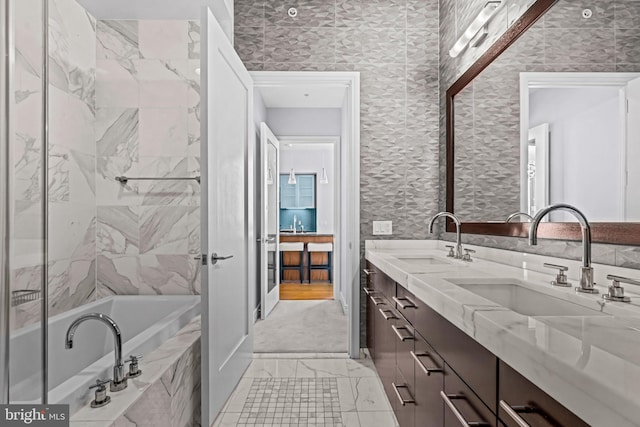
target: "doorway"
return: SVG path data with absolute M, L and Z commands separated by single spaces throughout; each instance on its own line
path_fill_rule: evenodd
M 264 123 L 277 140 L 279 170 L 269 178 L 268 169 L 258 174 L 278 186 L 277 216 L 271 209 L 267 215 L 278 218 L 276 237 L 272 229 L 257 233 L 263 240 L 277 240 L 278 247 L 274 255 L 260 263 L 260 272 L 269 271 L 269 280 L 263 280 L 258 295 L 265 295 L 265 285 L 276 276 L 279 286 L 278 301 L 273 308 L 271 300 L 257 298 L 255 318 L 260 318 L 255 327 L 255 352 L 280 353 L 321 352 L 342 353 L 357 357 L 359 352 L 359 323 L 357 310 L 349 310 L 351 306 L 358 308 L 357 281 L 359 228 L 358 223 L 359 160 L 358 103 L 358 73 L 252 72 L 255 85 L 254 115 L 256 130 Z M 262 214 L 258 208 L 256 224 Z M 267 270 L 264 264 L 269 264 L 273 269 Z M 266 188 L 258 182 L 256 188 Z

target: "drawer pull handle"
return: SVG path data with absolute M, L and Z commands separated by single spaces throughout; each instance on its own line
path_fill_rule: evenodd
M 364 287 L 363 290 L 364 291 L 366 295 L 370 296 L 375 293 L 375 291 L 371 289 Z
M 536 412 L 534 408 L 523 406 L 515 406 L 513 407 L 503 400 L 500 400 L 500 406 L 519 427 L 531 427 L 517 412 L 522 412 L 529 413 Z
M 399 400 L 402 406 L 404 406 L 408 403 L 415 403 L 415 401 L 413 397 L 412 397 L 408 387 L 406 384 L 400 384 L 396 385 L 395 383 L 391 383 Z M 407 399 L 403 398 L 399 390 L 401 388 L 405 388 L 410 397 Z
M 376 305 L 383 305 L 384 303 L 384 302 L 381 297 L 370 296 L 371 301 Z
M 401 341 L 410 340 L 414 340 L 415 338 L 413 334 L 409 331 L 408 327 L 404 326 L 398 327 L 392 324 L 392 328 L 398 337 Z M 408 335 L 403 335 L 400 331 L 402 330 L 407 331 Z
M 374 275 L 375 273 L 375 271 L 372 271 L 367 269 L 363 269 L 363 273 L 364 272 L 366 276 Z
M 396 319 L 398 318 L 393 314 L 394 313 L 390 310 L 383 310 L 381 307 L 379 310 L 382 315 L 385 319 L 385 320 Z M 387 314 L 387 313 L 391 313 L 392 314 Z
M 472 427 L 489 426 L 490 424 L 486 422 L 470 422 L 466 421 L 464 417 L 454 404 L 452 400 L 461 399 L 465 399 L 465 397 L 461 395 L 451 395 L 445 394 L 445 392 L 441 390 L 440 394 L 442 398 L 449 408 L 453 413 L 463 427 Z
M 430 354 L 426 352 L 417 353 L 413 351 L 410 351 L 411 356 L 413 357 L 416 362 L 428 377 L 429 376 L 433 373 L 438 372 L 442 372 L 443 370 L 439 368 L 435 367 L 436 368 L 428 368 L 424 365 L 420 359 L 420 357 L 427 357 L 433 361 Z
M 399 297 L 392 297 L 395 302 L 403 309 L 412 308 L 417 308 L 417 307 L 409 298 L 403 297 L 397 298 Z

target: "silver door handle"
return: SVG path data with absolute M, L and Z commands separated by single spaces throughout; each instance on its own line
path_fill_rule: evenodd
M 413 358 L 428 377 L 432 374 L 430 373 L 438 372 L 442 372 L 443 370 L 439 368 L 427 368 L 424 364 L 420 359 L 420 357 L 427 357 L 431 359 L 433 361 L 430 354 L 426 352 L 417 353 L 413 351 L 410 351 L 410 353 Z
M 213 253 L 211 257 L 211 261 L 212 265 L 216 265 L 218 261 L 222 260 L 226 260 L 234 257 L 232 256 L 234 255 L 226 256 L 218 256 L 218 254 L 217 253 Z
M 409 298 L 405 297 L 392 297 L 392 298 L 402 309 L 413 308 L 417 308 L 417 306 Z
M 408 403 L 415 403 L 415 401 L 413 397 L 410 392 L 409 387 L 405 384 L 396 384 L 392 382 L 392 387 L 393 387 L 397 397 L 400 402 L 402 406 L 404 406 Z M 410 399 L 404 399 L 401 394 L 399 390 L 401 388 L 405 388 L 410 397 L 408 398 Z
M 384 310 L 381 308 L 380 307 L 379 311 L 386 321 L 387 320 L 394 319 L 398 319 L 393 313 L 391 310 Z M 391 313 L 392 314 L 387 314 L 387 313 Z
M 526 407 L 513 407 L 509 405 L 506 401 L 500 399 L 500 406 L 519 427 L 531 427 L 516 411 L 527 412 L 534 412 L 532 408 Z
M 363 271 L 367 277 L 368 276 L 375 274 L 375 272 L 367 269 L 363 269 Z
M 466 427 L 477 426 L 489 426 L 490 424 L 486 422 L 478 421 L 480 422 L 468 422 L 464 417 L 461 412 L 457 409 L 452 400 L 457 399 L 465 399 L 464 395 L 447 395 L 444 391 L 440 391 L 440 395 L 454 415 L 458 420 L 462 426 Z
M 415 338 L 407 326 L 403 326 L 399 327 L 392 325 L 392 328 L 395 333 L 401 341 L 410 340 L 414 340 Z M 406 331 L 409 335 L 404 335 L 399 331 L 403 331 L 402 330 Z

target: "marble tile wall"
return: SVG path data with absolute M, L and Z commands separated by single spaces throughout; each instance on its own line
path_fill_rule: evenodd
M 90 301 L 95 297 L 95 275 L 96 261 L 95 238 L 96 213 L 95 186 L 95 145 L 93 141 L 93 129 L 95 118 L 95 19 L 73 0 L 49 0 L 48 36 L 49 40 L 49 106 L 49 135 L 48 200 L 43 200 L 42 183 L 42 54 L 42 12 L 39 3 L 29 0 L 17 7 L 16 24 L 16 94 L 14 154 L 14 243 L 12 256 L 13 274 L 12 290 L 25 289 L 42 289 L 42 203 L 49 203 L 49 238 L 48 242 L 49 268 L 49 312 L 52 316 Z M 40 300 L 14 307 L 13 326 L 19 328 L 39 320 Z
M 194 181 L 130 181 L 124 185 L 114 180 L 116 176 L 180 177 L 200 175 L 200 132 L 199 23 L 186 21 L 97 21 L 97 61 L 95 147 L 97 159 L 96 183 L 97 193 L 97 274 L 98 296 L 142 294 L 199 294 L 200 283 L 198 263 L 192 258 L 200 252 L 200 203 L 199 185 Z
M 518 72 L 526 71 L 640 71 L 640 58 L 637 47 L 638 34 L 640 34 L 640 2 L 628 0 L 597 0 L 588 4 L 566 0 L 560 0 L 550 10 L 493 64 L 482 73 L 460 96 L 460 102 L 456 101 L 456 138 L 470 144 L 456 144 L 456 160 L 464 166 L 457 168 L 455 212 L 461 213 L 463 220 L 502 220 L 506 212 L 518 210 L 518 199 L 509 196 L 519 186 L 517 177 L 519 165 L 519 103 Z M 440 121 L 440 174 L 444 177 L 446 164 L 445 157 L 445 108 L 444 97 L 446 90 L 475 60 L 490 43 L 505 31 L 508 27 L 532 2 L 510 2 L 509 7 L 496 16 L 497 24 L 492 24 L 489 37 L 478 51 L 471 49 L 454 59 L 448 55 L 448 50 L 484 3 L 484 1 L 440 0 Z M 542 241 L 538 247 L 530 247 L 525 239 L 490 236 L 463 235 L 463 240 L 474 244 L 576 259 L 580 257 L 580 243 L 548 240 Z M 594 245 L 593 256 L 595 262 L 640 269 L 640 248 L 616 245 Z M 440 182 L 440 207 L 444 208 L 446 197 L 443 178 Z M 590 20 L 582 19 L 581 12 L 587 6 L 595 12 Z M 455 237 L 450 233 L 444 233 L 442 237 L 450 241 Z M 507 149 L 499 141 L 513 140 Z M 490 123 L 490 130 L 482 123 Z

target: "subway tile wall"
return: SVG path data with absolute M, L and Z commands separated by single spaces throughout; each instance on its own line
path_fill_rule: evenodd
M 637 48 L 640 31 L 640 2 L 629 0 L 598 0 L 585 4 L 575 1 L 559 0 L 550 10 L 493 64 L 465 89 L 456 103 L 456 138 L 469 141 L 475 139 L 475 146 L 456 144 L 456 157 L 467 165 L 456 170 L 456 212 L 461 212 L 462 220 L 468 217 L 474 220 L 496 220 L 519 208 L 517 198 L 508 196 L 519 193 L 513 188 L 518 188 L 517 170 L 511 166 L 519 162 L 519 103 L 518 72 L 526 71 L 640 71 L 640 52 Z M 440 176 L 445 177 L 445 91 L 473 63 L 486 47 L 479 50 L 469 49 L 457 58 L 450 58 L 448 50 L 485 2 L 476 0 L 440 0 L 440 112 Z M 525 239 L 494 236 L 462 235 L 465 242 L 499 248 L 577 259 L 581 258 L 581 243 L 541 239 L 539 246 L 530 247 Z M 640 247 L 596 244 L 593 249 L 594 262 L 640 269 Z M 532 3 L 511 1 L 492 23 L 488 40 L 496 40 Z M 440 179 L 440 207 L 445 207 L 445 181 Z M 581 17 L 582 10 L 587 7 L 593 10 L 593 17 L 587 21 Z M 499 123 L 492 122 L 491 132 L 479 125 L 500 116 Z M 511 149 L 506 149 L 499 142 L 512 139 Z M 453 233 L 443 233 L 443 239 L 454 240 Z M 483 180 L 491 186 L 473 184 Z M 495 155 L 500 146 L 500 157 Z

